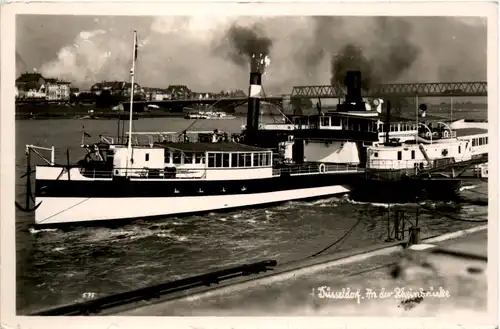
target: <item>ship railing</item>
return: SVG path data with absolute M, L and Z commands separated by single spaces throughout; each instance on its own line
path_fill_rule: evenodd
M 179 170 L 175 173 L 171 173 L 163 169 L 141 168 L 113 168 L 112 170 L 108 170 L 92 168 L 81 168 L 81 173 L 84 177 L 96 179 L 97 178 L 111 178 L 118 175 L 118 172 L 120 176 L 144 179 L 193 179 L 202 179 L 206 178 L 207 170 L 205 169 L 185 169 Z
M 25 145 L 25 153 L 28 158 L 30 158 L 31 152 L 35 153 L 37 155 L 50 166 L 54 166 L 55 164 L 55 147 L 53 146 L 49 148 L 50 147 L 45 147 L 33 145 L 32 144 L 29 144 Z M 37 151 L 50 151 L 50 160 L 48 159 L 40 153 Z
M 370 170 L 397 170 L 402 171 L 409 175 L 417 174 L 420 172 L 442 167 L 446 167 L 452 165 L 459 165 L 462 163 L 466 164 L 474 158 L 469 156 L 470 157 L 454 158 L 450 158 L 434 159 L 429 161 L 425 160 L 393 160 L 373 159 L 368 162 L 367 168 Z
M 295 175 L 300 175 L 311 174 L 318 173 L 316 174 L 327 173 L 355 172 L 361 171 L 358 164 L 344 163 L 331 163 L 327 164 L 315 163 L 305 164 L 300 165 L 281 168 L 277 168 L 273 169 L 273 176 L 279 176 L 284 174 Z
M 432 159 L 430 165 L 426 159 L 418 160 L 397 160 L 389 159 L 391 160 L 385 159 L 373 159 L 368 162 L 368 168 L 371 169 L 391 170 L 408 169 L 413 169 L 417 166 L 423 169 L 432 167 Z
M 137 146 L 152 145 L 155 143 L 183 143 L 188 142 L 193 143 L 204 142 L 212 142 L 213 138 L 211 137 L 207 140 L 207 136 L 213 135 L 214 131 L 187 131 L 183 133 L 175 132 L 137 132 L 132 134 L 132 145 Z M 120 137 L 101 135 L 100 138 L 100 142 L 113 145 L 114 144 L 126 144 L 128 141 L 128 136 Z M 223 131 L 216 134 L 216 140 L 221 140 L 224 136 Z M 204 134 L 204 138 L 200 137 Z

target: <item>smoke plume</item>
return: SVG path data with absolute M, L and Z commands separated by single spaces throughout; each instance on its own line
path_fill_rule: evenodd
M 420 50 L 419 46 L 411 41 L 412 27 L 405 21 L 398 18 L 391 18 L 381 17 L 374 20 L 373 38 L 378 42 L 363 47 L 361 43 L 357 45 L 352 44 L 348 44 L 340 50 L 340 52 L 332 57 L 331 70 L 332 75 L 331 80 L 332 85 L 342 84 L 346 71 L 351 70 L 357 70 L 361 71 L 362 77 L 362 89 L 369 89 L 373 84 L 377 84 L 397 81 L 406 71 L 410 69 L 419 56 Z M 366 57 L 364 53 L 371 53 L 370 57 Z
M 132 30 L 137 29 L 140 44 L 136 66 L 136 80 L 142 86 L 166 88 L 169 84 L 185 84 L 192 90 L 204 92 L 247 88 L 250 56 L 254 53 L 267 54 L 273 63 L 266 70 L 263 82 L 267 93 L 290 93 L 294 85 L 323 85 L 343 79 L 341 72 L 353 65 L 361 66 L 366 84 L 396 82 L 469 81 L 486 80 L 486 24 L 479 18 L 467 21 L 454 17 L 251 17 L 208 17 L 196 16 L 144 17 L 19 15 L 16 20 L 16 50 L 19 62 L 23 61 L 27 70 L 38 69 L 43 75 L 67 80 L 81 88 L 88 88 L 99 80 L 128 80 L 132 55 Z
M 351 44 L 348 44 L 341 50 L 339 54 L 332 57 L 331 70 L 332 74 L 331 81 L 331 85 L 343 85 L 346 72 L 352 70 L 361 71 L 361 88 L 367 90 L 372 84 L 373 75 L 372 68 L 372 62 L 363 56 L 361 49 Z
M 250 62 L 252 72 L 259 69 L 259 60 L 270 54 L 272 44 L 272 40 L 265 36 L 261 28 L 254 24 L 253 26 L 247 27 L 232 25 L 227 32 L 227 40 L 229 41 L 230 49 L 229 56 L 234 63 L 241 66 L 246 67 L 248 62 Z

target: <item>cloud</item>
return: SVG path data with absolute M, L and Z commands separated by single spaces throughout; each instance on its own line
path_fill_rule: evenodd
M 270 53 L 271 65 L 267 68 L 263 83 L 266 93 L 289 93 L 294 85 L 329 84 L 331 77 L 331 56 L 339 53 L 347 44 L 355 44 L 361 48 L 365 57 L 391 64 L 390 55 L 404 63 L 396 73 L 385 72 L 390 65 L 378 66 L 377 76 L 384 82 L 401 81 L 429 81 L 486 80 L 486 26 L 481 18 L 456 19 L 451 17 L 414 17 L 386 18 L 390 27 L 398 20 L 405 29 L 403 34 L 391 28 L 386 30 L 377 29 L 380 19 L 369 17 L 241 17 L 216 16 L 212 17 L 198 16 L 186 17 L 118 17 L 58 16 L 33 15 L 18 17 L 16 50 L 27 69 L 38 68 L 43 74 L 68 80 L 84 89 L 101 80 L 128 80 L 131 66 L 132 46 L 132 30 L 137 29 L 141 45 L 136 70 L 136 77 L 139 85 L 164 88 L 170 84 L 185 84 L 195 91 L 216 91 L 240 88 L 247 90 L 249 67 L 230 59 L 231 41 L 227 32 L 235 25 L 249 29 L 259 26 L 259 36 L 264 36 L 271 41 Z M 406 63 L 407 44 L 418 49 L 418 55 Z

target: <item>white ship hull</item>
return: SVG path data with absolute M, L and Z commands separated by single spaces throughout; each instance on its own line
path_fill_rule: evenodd
M 192 213 L 222 210 L 243 207 L 310 198 L 328 196 L 350 192 L 348 187 L 340 185 L 329 186 L 263 193 L 247 194 L 206 196 L 174 197 L 142 198 L 82 198 L 36 197 L 36 203 L 42 202 L 36 212 L 35 225 L 55 225 L 94 221 L 92 222 L 121 219 L 129 219 L 162 216 L 169 216 Z

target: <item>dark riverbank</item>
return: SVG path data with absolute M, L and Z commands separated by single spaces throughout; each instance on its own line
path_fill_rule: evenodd
M 129 118 L 129 111 L 113 111 L 109 108 L 101 108 L 97 107 L 93 104 L 83 104 L 55 103 L 51 104 L 16 104 L 15 116 L 17 120 L 37 120 L 60 119 L 93 119 L 100 120 L 127 119 Z M 155 109 L 144 112 L 134 112 L 134 119 L 143 118 L 170 117 L 184 117 L 184 112 L 173 112 L 166 109 Z
M 16 113 L 16 120 L 44 120 L 67 119 L 96 120 L 112 120 L 116 119 L 129 120 L 129 112 L 115 112 L 95 111 L 92 115 L 87 112 L 49 112 L 27 113 Z M 133 116 L 134 120 L 142 118 L 154 118 L 177 117 L 184 117 L 184 113 L 155 112 L 146 112 L 142 113 L 134 113 Z

